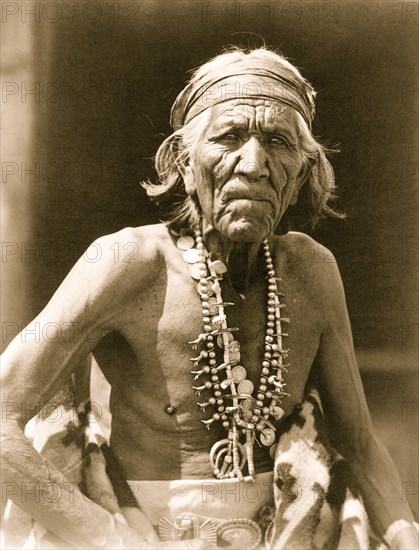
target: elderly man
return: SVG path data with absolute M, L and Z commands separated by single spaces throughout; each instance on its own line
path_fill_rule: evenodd
M 330 483 L 331 447 L 318 443 L 315 416 L 323 408 L 332 447 L 345 458 L 360 491 L 374 532 L 392 548 L 415 548 L 417 543 L 411 510 L 400 500 L 401 482 L 385 448 L 375 439 L 356 363 L 343 290 L 336 264 L 329 252 L 303 233 L 287 232 L 286 217 L 300 195 L 307 222 L 315 223 L 322 214 L 334 214 L 328 203 L 333 191 L 333 173 L 322 148 L 311 135 L 315 92 L 294 66 L 270 50 L 225 52 L 198 69 L 171 109 L 174 132 L 161 146 L 156 157 L 159 184 L 143 184 L 167 215 L 165 224 L 126 229 L 95 241 L 101 257 L 95 264 L 81 258 L 34 323 L 55 323 L 61 330 L 50 341 L 32 342 L 16 338 L 4 354 L 2 392 L 7 414 L 3 416 L 2 464 L 6 483 L 57 485 L 62 498 L 48 499 L 42 491 L 24 497 L 17 491 L 10 495 L 35 521 L 71 545 L 83 548 L 227 547 L 259 547 L 263 530 L 268 547 L 301 548 L 287 531 L 293 520 L 281 496 L 298 471 L 311 470 L 303 445 L 323 460 L 320 472 L 311 488 L 324 496 Z M 125 516 L 111 513 L 69 486 L 66 477 L 31 446 L 23 434 L 23 409 L 37 411 L 50 400 L 92 350 L 110 386 L 111 433 L 109 447 L 114 463 L 135 494 L 136 507 L 120 504 Z M 270 510 L 274 475 L 276 508 L 264 530 L 257 521 L 259 509 Z M 305 539 L 308 549 L 332 543 Z M 313 384 L 317 386 L 321 401 L 307 395 Z M 295 493 L 293 500 L 301 506 L 306 497 Z M 115 250 L 130 250 L 130 255 L 115 257 Z M 296 459 L 281 460 L 293 448 Z M 256 489 L 257 498 L 249 497 L 248 487 Z

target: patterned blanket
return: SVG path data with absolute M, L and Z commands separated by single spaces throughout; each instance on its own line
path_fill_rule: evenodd
M 333 451 L 327 439 L 319 397 L 315 391 L 311 391 L 302 405 L 296 407 L 292 415 L 286 420 L 278 443 L 274 465 L 274 499 L 271 506 L 265 505 L 254 520 L 258 522 L 265 539 L 257 548 L 293 550 L 383 550 L 387 547 L 372 536 L 363 504 L 353 482 L 348 464 Z M 138 504 L 112 455 L 105 437 L 99 433 L 90 408 L 89 399 L 76 405 L 73 383 L 68 383 L 52 402 L 31 422 L 27 432 L 37 450 L 41 453 L 89 498 L 129 525 Z M 3 520 L 3 548 L 70 548 L 65 542 L 41 526 L 16 505 L 8 501 Z

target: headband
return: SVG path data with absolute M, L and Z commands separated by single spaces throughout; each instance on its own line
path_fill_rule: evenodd
M 280 67 L 276 67 L 276 71 L 263 68 L 244 69 L 233 73 L 212 76 L 207 75 L 199 80 L 190 82 L 182 92 L 177 97 L 171 111 L 171 124 L 175 131 L 180 128 L 205 110 L 215 105 L 228 101 L 245 98 L 264 99 L 275 101 L 288 105 L 296 110 L 303 118 L 310 129 L 314 114 L 314 108 L 311 98 L 306 90 L 307 86 L 301 77 L 301 83 L 297 80 L 297 76 L 287 69 Z

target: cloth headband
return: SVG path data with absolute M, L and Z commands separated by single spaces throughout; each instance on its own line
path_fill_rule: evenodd
M 310 129 L 313 116 L 313 107 L 307 93 L 295 78 L 290 77 L 289 74 L 276 72 L 266 69 L 254 69 L 247 71 L 242 71 L 213 78 L 207 77 L 204 82 L 192 82 L 179 94 L 171 110 L 171 126 L 176 130 L 210 107 L 230 100 L 245 98 L 265 99 L 279 102 L 288 105 L 301 114 Z

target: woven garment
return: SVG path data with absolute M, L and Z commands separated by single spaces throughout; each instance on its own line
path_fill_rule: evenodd
M 387 548 L 371 537 L 366 513 L 361 500 L 354 487 L 348 466 L 342 458 L 335 454 L 328 443 L 319 399 L 316 392 L 310 392 L 303 403 L 285 420 L 277 448 L 274 466 L 272 496 L 271 502 L 262 506 L 258 513 L 248 518 L 257 522 L 265 535 L 260 548 L 294 550 L 349 550 L 382 549 Z M 75 404 L 72 385 L 68 384 L 48 407 L 48 416 L 40 414 L 32 426 L 31 438 L 36 449 L 41 453 L 89 498 L 128 524 L 142 502 L 141 493 L 134 496 L 128 483 L 124 479 L 96 422 L 89 422 L 90 402 Z M 3 523 L 3 548 L 70 548 L 70 546 L 32 519 L 16 505 L 8 502 Z M 166 496 L 168 504 L 173 497 L 169 490 Z M 159 492 L 159 500 L 165 497 Z

